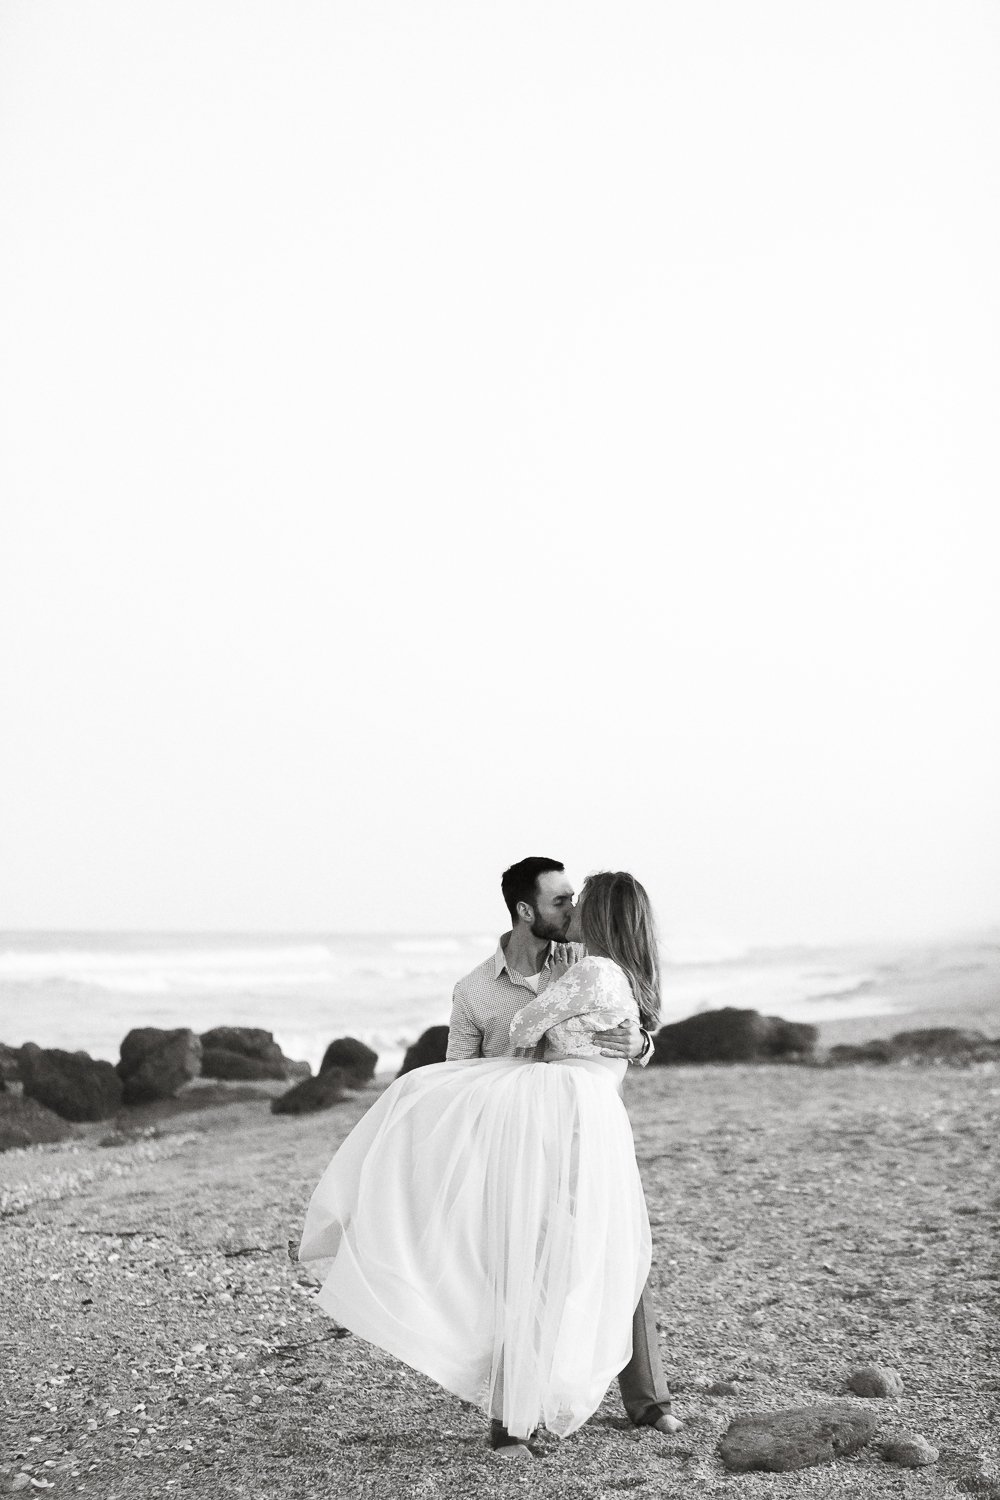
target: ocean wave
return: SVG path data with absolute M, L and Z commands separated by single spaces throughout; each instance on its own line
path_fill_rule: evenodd
M 745 943 L 722 939 L 715 940 L 711 939 L 689 940 L 673 938 L 660 944 L 661 958 L 666 966 L 680 968 L 698 968 L 719 966 L 739 963 L 747 960 L 750 950 Z
M 866 977 L 855 983 L 848 977 L 842 981 L 809 996 L 808 1001 L 812 1004 L 829 1000 L 844 1001 L 853 997 L 867 995 L 875 988 L 876 984 L 874 977 Z M 828 982 L 830 976 L 824 976 Z
M 98 949 L 8 949 L 0 952 L 0 979 L 62 978 L 88 980 L 95 974 L 170 973 L 193 974 L 210 972 L 230 979 L 236 973 L 265 973 L 321 965 L 324 971 L 337 962 L 328 947 L 316 944 L 281 947 L 203 947 L 124 950 Z
M 436 938 L 434 939 L 404 939 L 393 941 L 391 945 L 392 951 L 400 954 L 425 955 L 449 955 L 461 952 L 465 944 L 454 938 Z

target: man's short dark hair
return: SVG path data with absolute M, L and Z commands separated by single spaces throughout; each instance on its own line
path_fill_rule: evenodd
M 518 921 L 517 904 L 523 901 L 535 908 L 537 893 L 537 880 L 540 875 L 550 872 L 563 872 L 565 868 L 562 862 L 543 857 L 533 856 L 521 860 L 503 872 L 501 886 L 503 898 L 514 923 Z

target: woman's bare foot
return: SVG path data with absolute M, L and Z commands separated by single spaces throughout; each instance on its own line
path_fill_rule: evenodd
M 655 1429 L 667 1434 L 673 1434 L 680 1430 L 683 1426 L 683 1422 L 678 1418 L 669 1413 L 664 1413 L 652 1424 Z

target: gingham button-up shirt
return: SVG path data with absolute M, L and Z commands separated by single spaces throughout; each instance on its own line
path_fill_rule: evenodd
M 499 940 L 496 952 L 457 983 L 454 990 L 446 1060 L 458 1060 L 483 1057 L 521 1056 L 542 1058 L 544 1039 L 533 1048 L 521 1050 L 510 1045 L 510 1025 L 515 1015 L 536 996 L 536 991 L 522 975 L 508 967 L 504 947 L 511 934 L 507 933 Z M 537 994 L 541 995 L 549 985 L 562 976 L 584 953 L 583 945 L 550 943 L 538 979 Z M 644 1065 L 653 1054 L 650 1045 L 636 1062 Z

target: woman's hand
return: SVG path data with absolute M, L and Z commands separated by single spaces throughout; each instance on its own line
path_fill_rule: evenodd
M 631 1061 L 643 1053 L 645 1046 L 645 1040 L 643 1032 L 635 1021 L 627 1019 L 613 1029 L 595 1032 L 593 1037 L 594 1043 L 600 1047 L 602 1056 Z

